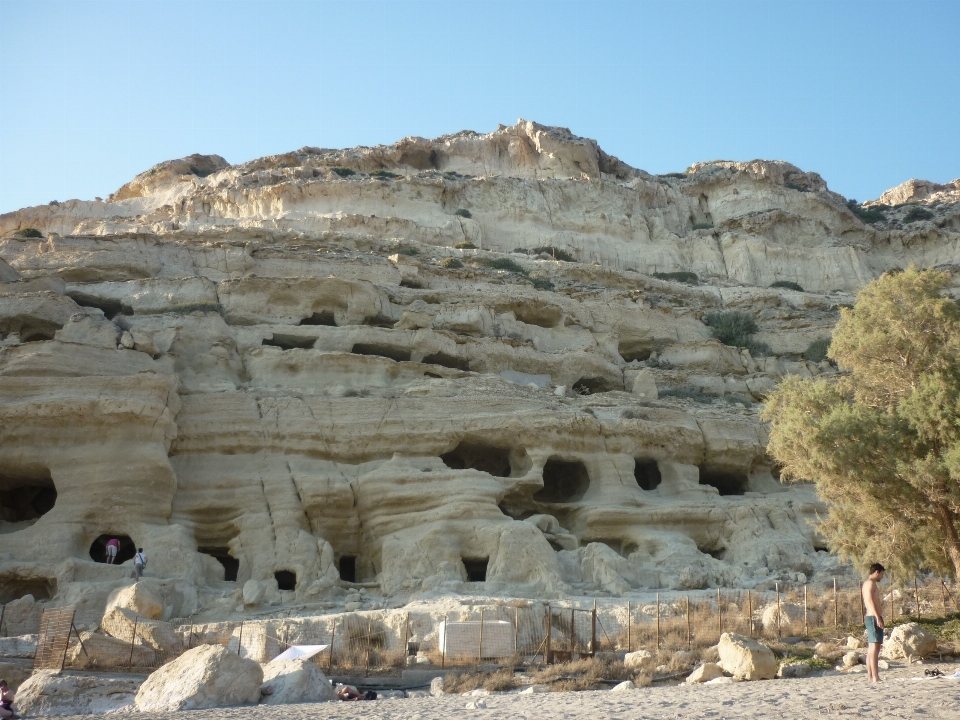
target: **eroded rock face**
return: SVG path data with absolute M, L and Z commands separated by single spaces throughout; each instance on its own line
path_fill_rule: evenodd
M 827 337 L 853 291 L 895 265 L 960 265 L 957 204 L 939 190 L 909 195 L 932 215 L 909 223 L 898 210 L 877 226 L 864 224 L 819 176 L 780 162 L 700 163 L 681 176 L 651 176 L 610 157 L 593 141 L 523 120 L 485 135 L 466 132 L 434 139 L 408 138 L 392 146 L 335 151 L 310 148 L 233 167 L 217 156 L 192 156 L 153 167 L 103 202 L 73 201 L 0 215 L 0 495 L 17 500 L 0 508 L 0 603 L 22 597 L 76 606 L 78 627 L 129 633 L 129 610 L 154 620 L 189 616 L 202 604 L 220 611 L 335 597 L 340 581 L 376 582 L 386 595 L 479 591 L 509 595 L 628 593 L 647 588 L 752 587 L 838 568 L 818 547 L 809 523 L 821 506 L 810 487 L 777 484 L 755 407 L 785 375 L 819 376 L 836 368 L 802 356 L 812 341 Z M 708 312 L 749 312 L 773 354 L 762 357 L 717 342 L 704 322 Z M 151 598 L 128 589 L 131 566 L 98 563 L 108 537 L 148 551 Z M 695 285 L 662 274 L 695 271 Z M 39 240 L 15 234 L 28 226 L 45 233 Z M 349 597 L 351 608 L 370 607 L 365 598 Z M 786 279 L 806 290 L 768 286 Z

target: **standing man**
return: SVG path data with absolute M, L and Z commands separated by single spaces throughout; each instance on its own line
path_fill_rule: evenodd
M 142 548 L 138 548 L 137 552 L 134 558 L 134 566 L 137 580 L 142 579 L 144 568 L 147 562 L 147 558 Z
M 884 624 L 881 609 L 882 605 L 878 583 L 884 578 L 885 569 L 881 564 L 875 563 L 870 566 L 870 573 L 867 580 L 862 585 L 862 598 L 865 608 L 865 622 L 868 646 L 866 662 L 868 674 L 868 681 L 873 682 L 879 682 L 878 664 L 881 647 L 883 642 Z

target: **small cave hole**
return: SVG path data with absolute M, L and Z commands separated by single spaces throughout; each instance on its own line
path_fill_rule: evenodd
M 315 312 L 309 317 L 302 319 L 299 324 L 302 326 L 306 325 L 321 326 L 337 326 L 333 311 L 324 310 L 326 311 Z
M 639 458 L 635 460 L 634 476 L 638 486 L 645 491 L 651 491 L 657 488 L 660 484 L 662 480 L 661 474 L 656 460 Z
M 27 329 L 25 328 L 21 330 L 21 343 L 34 342 L 50 341 L 55 339 L 55 331 L 53 331 L 42 329 Z
M 240 561 L 231 555 L 228 547 L 199 547 L 198 552 L 208 555 L 216 559 L 224 567 L 224 581 L 236 582 L 238 576 Z
M 639 343 L 631 341 L 621 341 L 618 347 L 618 351 L 624 362 L 639 361 L 645 361 L 649 359 L 653 351 L 652 347 L 644 343 Z
M 94 540 L 90 547 L 89 552 L 90 557 L 96 562 L 103 563 L 107 563 L 107 544 L 111 539 L 115 539 L 119 541 L 119 546 L 116 558 L 113 563 L 118 565 L 132 559 L 136 552 L 136 546 L 133 540 L 127 535 L 113 534 L 106 533 L 99 536 Z
M 467 575 L 467 582 L 485 582 L 486 578 L 489 558 L 463 558 L 463 562 Z
M 575 382 L 572 387 L 573 391 L 580 395 L 589 395 L 623 389 L 605 378 L 591 377 L 584 377 Z
M 288 570 L 279 570 L 274 573 L 278 585 L 278 589 L 287 591 L 296 589 L 297 581 L 297 577 L 295 572 Z
M 581 501 L 590 486 L 590 479 L 585 465 L 579 461 L 567 461 L 551 458 L 543 467 L 543 488 L 532 497 L 534 501 L 542 503 L 568 503 Z
M 57 491 L 49 471 L 44 468 L 37 469 L 17 474 L 8 475 L 0 473 L 0 497 L 4 498 L 0 504 L 0 527 L 6 523 L 33 523 L 54 508 L 57 498 Z
M 425 286 L 416 280 L 409 279 L 405 279 L 400 281 L 400 287 L 412 289 L 424 289 Z
M 558 326 L 563 319 L 563 312 L 561 308 L 556 306 L 533 304 L 516 304 L 502 309 L 512 311 L 516 320 L 525 324 L 549 329 Z
M 355 556 L 342 556 L 339 561 L 339 571 L 340 579 L 345 582 L 356 583 L 357 581 L 356 563 L 357 559 Z
M 389 346 L 373 344 L 358 343 L 353 345 L 350 353 L 361 355 L 383 357 L 394 360 L 398 362 L 405 362 L 410 361 L 411 354 L 410 351 Z
M 828 553 L 830 552 L 830 548 L 824 545 L 814 545 L 814 550 L 817 552 L 824 552 Z
M 743 473 L 733 473 L 716 471 L 702 466 L 699 469 L 699 484 L 712 486 L 718 490 L 721 496 L 740 495 L 744 495 L 748 488 L 749 479 L 747 475 Z
M 35 601 L 49 601 L 56 595 L 58 586 L 56 577 L 37 577 L 32 575 L 26 579 L 15 572 L 9 573 L 0 573 L 0 606 L 31 594 Z
M 698 550 L 702 553 L 710 556 L 718 560 L 723 560 L 727 550 L 723 548 L 717 548 L 713 546 L 698 546 Z
M 433 364 L 452 369 L 463 371 L 469 371 L 469 366 L 468 361 L 442 352 L 439 352 L 423 358 L 422 362 L 426 364 Z
M 462 442 L 453 450 L 441 456 L 441 459 L 447 467 L 457 470 L 464 469 L 475 469 L 497 477 L 507 477 L 511 476 L 510 451 L 507 449 L 477 444 Z
M 129 307 L 125 309 L 120 301 L 116 300 L 92 297 L 81 293 L 67 293 L 77 304 L 83 307 L 88 307 L 98 309 L 103 312 L 106 319 L 111 320 L 118 315 L 132 315 L 133 311 Z
M 280 348 L 284 350 L 297 349 L 312 349 L 316 341 L 316 337 L 303 337 L 291 335 L 274 334 L 271 339 L 263 339 L 261 344 L 264 346 L 272 346 Z

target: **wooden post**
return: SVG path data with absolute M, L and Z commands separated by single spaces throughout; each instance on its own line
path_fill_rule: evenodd
M 597 649 L 596 635 L 597 617 L 597 602 L 595 598 L 592 612 L 591 635 L 591 643 L 590 648 L 591 656 L 595 656 Z
M 749 625 L 749 633 L 752 638 L 755 632 L 754 627 L 753 607 L 752 602 L 752 594 L 750 590 L 748 590 L 748 603 Z
M 660 638 L 660 596 L 657 592 L 656 599 L 656 647 L 659 652 L 661 643 Z
M 514 644 L 514 654 L 516 655 L 518 652 L 518 643 L 519 621 L 519 608 L 515 608 L 515 621 Z
M 4 636 L 3 635 L 3 631 L 2 630 L 3 626 L 3 622 L 5 611 L 5 604 L 1 606 L 0 607 L 0 637 Z
M 689 595 L 686 595 L 686 611 L 687 631 L 688 649 L 692 647 L 691 617 L 690 612 L 690 602 Z
M 193 625 L 193 622 L 191 622 L 188 637 L 188 650 L 193 648 L 192 647 Z
M 329 662 L 328 669 L 328 675 L 331 673 L 333 665 L 334 657 L 334 648 L 337 624 L 339 622 L 338 618 L 334 623 L 331 633 L 330 648 Z
M 571 607 L 570 633 L 569 631 L 570 655 L 571 662 L 573 658 L 572 656 L 574 651 L 575 645 L 575 609 Z
M 723 635 L 722 624 L 722 618 L 721 595 L 721 590 L 718 586 L 717 593 L 718 617 L 718 638 Z
M 890 596 L 890 611 L 887 622 L 888 623 L 892 622 L 894 618 L 894 586 L 891 578 L 890 583 L 890 589 L 891 587 L 889 598 Z M 880 611 L 882 612 L 882 606 Z
M 132 666 L 132 660 L 134 649 L 137 629 L 139 616 L 135 616 L 135 622 L 133 631 L 131 641 L 130 653 L 128 661 L 128 671 Z
M 958 610 L 960 610 L 960 605 L 954 597 L 947 586 L 943 578 L 941 576 L 941 583 L 943 590 L 945 590 L 947 595 L 950 597 L 951 601 Z
M 780 594 L 779 583 L 776 583 L 776 590 L 777 612 L 777 636 L 779 640 L 781 637 L 781 607 Z
M 917 621 L 920 622 L 921 618 L 920 602 L 917 577 L 915 575 L 915 596 L 917 616 Z
M 804 618 L 804 637 L 808 637 L 808 611 L 807 590 L 807 586 L 808 585 L 804 584 L 803 589 L 803 596 Z
M 239 628 L 238 643 L 238 650 L 237 655 L 240 656 L 241 652 L 242 642 L 243 626 L 244 622 L 242 620 Z
M 632 625 L 631 618 L 631 613 L 632 609 L 630 601 L 628 601 L 627 620 L 627 651 L 628 653 L 632 651 L 631 636 Z
M 446 612 L 443 622 L 443 641 L 441 645 L 441 668 L 445 668 L 445 650 L 448 638 L 447 617 Z
M 861 625 L 865 624 L 865 605 L 863 599 L 862 586 L 858 594 L 859 600 L 859 604 L 861 612 Z
M 482 663 L 482 645 L 483 637 L 484 615 L 484 608 L 481 608 L 480 615 L 479 639 L 478 646 L 478 664 Z
M 552 656 L 551 644 L 552 638 L 552 612 L 550 603 L 547 603 L 546 631 L 545 646 L 545 664 L 551 664 Z
M 837 581 L 835 577 L 833 580 L 834 592 L 835 626 L 835 631 L 838 630 L 839 623 L 838 614 L 838 600 Z
M 371 645 L 372 630 L 370 618 L 368 616 L 365 638 L 365 670 L 369 670 L 370 665 Z

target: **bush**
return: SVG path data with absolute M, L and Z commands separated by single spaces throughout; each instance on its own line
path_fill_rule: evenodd
M 460 208 L 455 211 L 455 215 L 466 218 L 470 218 L 473 216 L 469 210 L 462 208 Z
M 521 266 L 513 260 L 509 258 L 498 258 L 487 261 L 487 265 L 491 268 L 500 270 L 504 270 L 524 275 L 528 272 Z
M 346 177 L 351 176 L 357 173 L 352 169 L 344 167 L 334 167 L 330 170 L 341 177 Z
M 680 172 L 672 172 L 664 174 L 665 177 L 675 178 L 682 179 L 687 177 L 686 173 Z
M 681 282 L 693 285 L 698 285 L 699 279 L 695 273 L 686 271 L 679 271 L 677 272 L 668 272 L 670 273 L 657 272 L 653 273 L 653 277 L 661 280 Z
M 859 205 L 856 200 L 852 199 L 847 202 L 847 206 L 856 217 L 866 224 L 873 224 L 886 220 L 885 212 L 890 209 L 887 205 L 875 205 L 868 208 L 864 208 Z
M 925 220 L 929 220 L 935 217 L 933 213 L 925 208 L 919 207 L 912 207 L 906 214 L 903 219 L 903 223 L 910 223 Z
M 469 241 L 465 241 L 454 244 L 453 247 L 456 249 L 476 249 L 476 245 Z
M 773 350 L 767 343 L 750 339 L 749 339 L 743 347 L 747 347 L 752 357 L 764 357 L 773 355 Z
M 42 239 L 44 237 L 42 232 L 35 228 L 30 227 L 24 228 L 15 233 L 21 237 L 28 238 Z
M 713 229 L 714 225 L 711 223 L 698 223 L 694 222 L 691 229 L 696 230 Z
M 388 171 L 380 169 L 369 173 L 370 176 L 385 179 L 392 179 L 400 176 L 397 174 Z
M 398 252 L 399 255 L 410 256 L 415 256 L 419 254 L 418 250 L 414 248 L 401 248 Z
M 530 280 L 535 289 L 541 290 L 552 291 L 555 289 L 554 283 L 550 280 L 546 278 L 531 278 Z
M 686 399 L 690 399 L 703 404 L 712 404 L 716 398 L 705 393 L 699 388 L 688 386 L 679 386 L 672 388 L 666 388 L 658 392 L 659 396 L 676 397 Z
M 793 290 L 803 292 L 803 288 L 798 283 L 791 281 L 776 281 L 769 286 L 772 288 L 780 288 Z
M 729 346 L 742 347 L 747 347 L 751 341 L 751 336 L 760 330 L 753 318 L 748 314 L 737 311 L 722 311 L 707 314 L 704 321 L 711 329 L 712 335 L 722 343 Z
M 570 253 L 560 248 L 553 246 L 542 246 L 531 249 L 534 254 L 544 254 L 551 255 L 556 260 L 570 262 L 574 262 L 575 260 L 574 256 Z
M 459 259 L 452 257 L 446 257 L 439 261 L 438 266 L 449 269 L 456 269 L 463 268 L 464 264 Z
M 826 359 L 831 342 L 831 338 L 822 338 L 812 341 L 802 355 L 804 359 L 813 362 L 818 363 Z

